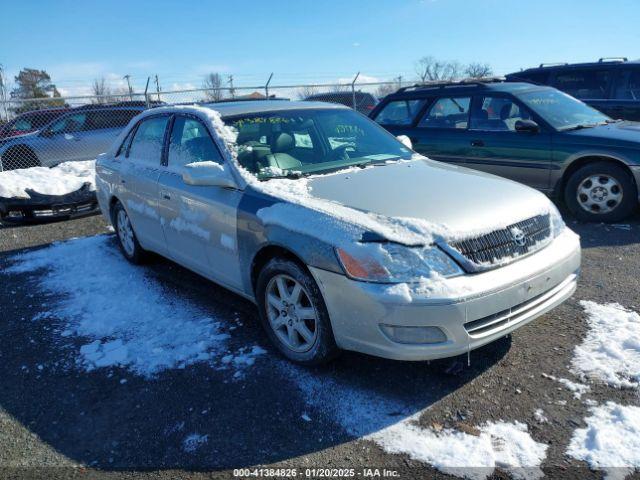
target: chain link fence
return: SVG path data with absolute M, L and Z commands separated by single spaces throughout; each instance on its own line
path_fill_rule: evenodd
M 120 93 L 116 95 L 17 99 L 0 102 L 0 171 L 12 170 L 40 166 L 50 167 L 69 161 L 92 160 L 109 148 L 115 138 L 134 116 L 146 109 L 166 105 L 274 99 L 283 100 L 311 100 L 338 103 L 351 107 L 366 115 L 374 108 L 380 98 L 403 86 L 400 82 L 354 83 L 346 84 L 319 84 L 242 87 L 231 88 L 227 87 L 192 90 Z

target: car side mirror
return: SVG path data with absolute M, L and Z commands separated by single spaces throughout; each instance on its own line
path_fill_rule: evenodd
M 413 145 L 411 140 L 408 136 L 404 135 L 398 135 L 396 138 L 404 145 L 408 148 L 411 149 L 413 149 Z
M 53 137 L 54 134 L 52 130 L 48 129 L 44 129 L 40 134 L 40 136 L 44 137 L 49 138 Z
M 539 133 L 540 129 L 539 125 L 533 120 L 519 120 L 515 122 L 515 131 L 520 132 Z
M 196 162 L 185 165 L 182 175 L 183 180 L 185 184 L 197 186 L 218 186 L 224 188 L 231 188 L 236 189 L 237 185 L 224 165 L 211 161 Z

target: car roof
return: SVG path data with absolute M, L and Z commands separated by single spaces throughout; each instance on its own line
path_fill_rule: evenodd
M 337 104 L 322 102 L 304 101 L 259 100 L 259 101 L 218 102 L 214 103 L 201 104 L 200 106 L 218 111 L 224 117 L 228 117 L 249 114 L 291 110 L 320 109 L 324 110 L 331 109 L 349 109 L 347 107 Z
M 594 67 L 607 68 L 612 67 L 617 68 L 627 66 L 636 66 L 640 65 L 640 60 L 614 59 L 608 59 L 604 58 L 594 62 L 572 63 L 561 63 L 541 64 L 536 67 L 531 67 L 520 71 L 507 74 L 506 77 L 516 77 L 525 72 L 551 71 L 560 70 L 569 70 L 579 68 L 590 68 Z
M 456 82 L 433 84 L 417 85 L 408 89 L 402 89 L 388 96 L 389 99 L 413 98 L 418 98 L 434 96 L 445 96 L 475 94 L 481 92 L 521 93 L 528 91 L 551 88 L 524 82 L 510 82 L 498 81 L 496 82 L 476 82 L 460 83 Z

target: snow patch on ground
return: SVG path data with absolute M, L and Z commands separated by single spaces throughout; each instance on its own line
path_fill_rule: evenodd
M 183 450 L 188 453 L 192 453 L 208 442 L 208 435 L 202 435 L 194 433 L 187 436 L 183 441 Z
M 32 190 L 38 193 L 48 195 L 64 195 L 80 189 L 86 183 L 90 183 L 90 190 L 95 190 L 95 160 L 64 162 L 52 168 L 44 167 L 34 167 L 0 172 L 0 197 L 11 198 L 30 198 L 26 190 Z
M 552 375 L 547 374 L 543 373 L 542 376 L 549 379 L 556 381 L 564 386 L 573 393 L 576 399 L 581 399 L 582 395 L 590 391 L 590 387 L 587 385 L 575 382 L 565 378 L 559 378 Z
M 47 318 L 63 321 L 61 338 L 78 337 L 85 342 L 78 350 L 77 365 L 87 371 L 105 367 L 124 367 L 142 376 L 152 376 L 166 369 L 183 368 L 197 362 L 208 362 L 216 368 L 232 370 L 237 377 L 254 364 L 256 358 L 266 352 L 258 346 L 246 346 L 237 351 L 230 351 L 227 345 L 228 335 L 223 324 L 192 304 L 163 290 L 159 283 L 145 275 L 144 270 L 130 265 L 114 246 L 109 236 L 96 236 L 59 243 L 13 257 L 14 263 L 7 269 L 7 273 L 23 273 L 46 269 L 48 274 L 38 276 L 39 287 L 59 299 L 52 303 Z
M 539 408 L 535 410 L 534 414 L 534 418 L 537 422 L 541 424 L 546 423 L 548 422 L 548 418 L 546 416 L 543 410 Z
M 633 311 L 628 310 L 616 303 L 600 304 L 590 301 L 580 302 L 586 313 L 589 330 L 582 344 L 575 347 L 571 366 L 574 373 L 585 379 L 590 378 L 599 380 L 617 388 L 637 388 L 640 384 L 640 315 Z
M 409 455 L 413 459 L 427 463 L 444 472 L 465 478 L 482 479 L 489 477 L 496 467 L 509 471 L 514 478 L 539 478 L 543 475 L 539 467 L 546 456 L 547 446 L 532 440 L 524 423 L 491 422 L 479 426 L 479 436 L 448 429 L 437 431 L 419 426 L 417 422 L 423 408 L 427 407 L 429 399 L 423 399 L 426 404 L 409 404 L 397 398 L 355 385 L 353 381 L 345 381 L 316 372 L 311 374 L 299 368 L 285 364 L 280 364 L 286 374 L 297 384 L 308 404 L 337 422 L 351 436 L 372 441 L 389 453 Z
M 463 432 L 448 429 L 438 432 L 420 427 L 408 421 L 402 421 L 369 437 L 389 453 L 405 454 L 413 459 L 427 463 L 445 473 L 472 479 L 484 479 L 491 475 L 496 467 L 508 471 L 512 477 L 525 479 L 542 477 L 543 473 L 538 467 L 546 457 L 547 445 L 533 441 L 524 423 L 490 422 L 479 427 L 480 434 L 476 436 Z
M 593 469 L 607 470 L 610 478 L 622 478 L 640 468 L 640 407 L 632 406 L 623 406 L 610 401 L 603 405 L 590 408 L 591 415 L 585 419 L 587 427 L 575 430 L 567 450 L 567 455 L 579 460 L 585 461 Z

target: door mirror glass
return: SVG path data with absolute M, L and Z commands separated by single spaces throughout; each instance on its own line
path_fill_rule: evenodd
M 404 135 L 398 135 L 396 138 L 404 145 L 408 148 L 411 149 L 413 149 L 413 145 L 411 140 L 408 136 Z
M 531 120 L 518 120 L 515 124 L 515 130 L 518 132 L 525 132 L 536 133 L 540 130 L 539 126 L 535 121 Z
M 211 161 L 204 162 L 197 162 L 184 165 L 183 170 L 182 177 L 185 184 L 199 186 L 217 186 L 225 188 L 238 188 L 231 175 L 227 170 L 224 165 Z

